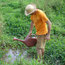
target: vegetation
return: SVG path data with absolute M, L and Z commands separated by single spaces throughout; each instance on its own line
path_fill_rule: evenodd
M 47 41 L 46 45 L 45 58 L 45 63 L 44 65 L 65 65 L 65 0 L 29 0 L 31 1 L 25 0 L 0 0 L 0 65 L 43 65 L 43 63 L 41 62 L 40 64 L 37 59 L 36 61 L 34 58 L 29 61 L 25 59 L 21 59 L 19 62 L 17 61 L 14 62 L 14 64 L 8 64 L 8 63 L 3 61 L 2 58 L 5 55 L 6 51 L 4 50 L 11 48 L 15 48 L 15 49 L 19 48 L 19 49 L 23 48 L 27 48 L 24 44 L 16 41 L 13 41 L 13 37 L 16 36 L 17 38 L 24 39 L 28 33 L 30 28 L 30 22 L 31 24 L 30 16 L 26 17 L 24 14 L 24 11 L 27 4 L 31 3 L 35 3 L 37 6 L 39 8 L 45 12 L 50 20 L 51 20 L 52 24 L 51 37 L 52 38 L 48 41 Z M 28 54 L 29 52 L 32 56 L 33 53 L 36 57 L 36 47 L 31 47 L 33 48 L 28 48 L 27 52 L 28 50 Z M 33 32 L 35 35 L 35 29 L 34 27 Z

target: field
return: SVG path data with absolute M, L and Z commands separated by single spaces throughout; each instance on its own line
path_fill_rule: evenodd
M 53 0 L 51 1 L 52 0 L 47 1 L 49 0 L 29 0 L 31 1 L 25 0 L 0 0 L 0 65 L 61 65 L 65 65 L 65 0 Z M 44 60 L 45 58 L 45 63 L 43 64 L 42 62 L 40 63 L 34 58 L 37 56 L 36 47 L 30 47 L 32 48 L 27 47 L 22 43 L 17 41 L 13 41 L 13 38 L 16 37 L 20 39 L 24 39 L 27 35 L 30 29 L 30 22 L 31 24 L 30 16 L 28 16 L 26 17 L 24 13 L 26 5 L 30 3 L 34 3 L 38 6 L 36 7 L 42 10 L 46 13 L 47 17 L 49 18 L 52 23 L 51 36 L 51 38 L 48 42 L 47 40 L 45 51 Z M 32 58 L 28 60 L 24 59 L 26 58 L 21 58 L 20 61 L 16 60 L 13 64 L 6 62 L 3 60 L 4 55 L 6 54 L 9 49 L 15 49 L 15 50 L 19 49 L 19 50 L 23 49 L 27 50 L 27 53 L 31 55 Z M 35 34 L 36 31 L 35 28 L 34 28 L 32 33 Z

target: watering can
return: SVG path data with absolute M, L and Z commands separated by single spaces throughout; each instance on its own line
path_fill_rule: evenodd
M 26 46 L 31 47 L 35 46 L 37 42 L 37 38 L 35 37 L 31 37 L 30 35 L 26 35 L 28 36 L 24 39 L 26 40 L 21 40 L 15 37 L 14 36 L 13 40 L 16 40 L 24 43 Z

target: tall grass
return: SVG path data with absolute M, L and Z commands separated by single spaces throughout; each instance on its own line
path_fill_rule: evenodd
M 3 30 L 3 18 L 1 12 L 0 13 L 0 45 L 2 41 L 3 43 L 3 36 L 2 38 Z

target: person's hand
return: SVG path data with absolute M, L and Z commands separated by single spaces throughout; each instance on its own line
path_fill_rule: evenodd
M 45 38 L 46 40 L 50 40 L 50 34 L 47 34 Z

